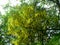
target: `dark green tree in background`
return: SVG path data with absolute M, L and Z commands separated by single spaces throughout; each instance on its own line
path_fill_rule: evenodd
M 17 5 L 13 7 L 8 4 L 9 5 L 5 5 L 7 6 L 3 8 L 5 9 L 9 8 L 9 11 L 6 12 L 6 16 L 1 16 L 0 18 L 4 19 L 3 20 L 3 22 L 0 26 L 0 44 L 3 45 L 11 45 L 9 44 L 16 45 L 59 45 L 60 44 L 60 40 L 59 42 L 60 38 L 59 34 L 60 34 L 60 33 L 58 33 L 56 33 L 60 31 L 56 30 L 60 28 L 59 19 L 60 12 L 59 14 L 60 10 L 60 5 L 58 4 L 60 4 L 59 0 L 31 0 L 27 3 L 28 2 L 23 2 L 26 0 L 20 0 L 21 4 L 22 5 Z M 48 36 L 50 35 L 48 34 L 52 35 L 52 38 Z M 50 29 L 52 30 L 47 30 Z

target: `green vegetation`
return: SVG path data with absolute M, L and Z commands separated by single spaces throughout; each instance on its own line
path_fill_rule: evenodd
M 47 38 L 49 33 L 51 32 L 47 33 L 47 31 L 46 33 L 47 29 L 53 29 L 51 30 L 55 29 L 56 29 L 56 30 L 60 28 L 59 19 L 58 14 L 59 16 L 58 10 L 60 13 L 59 8 L 60 10 L 58 3 L 57 5 L 57 0 L 56 1 L 52 0 L 54 1 L 48 0 L 50 1 L 46 0 L 42 1 L 44 0 L 35 0 L 33 1 L 31 0 L 29 4 L 24 2 L 24 0 L 21 0 L 21 4 L 22 3 L 19 7 L 19 5 L 17 5 L 13 7 L 9 6 L 11 5 L 6 5 L 5 9 L 9 8 L 10 11 L 7 11 L 5 16 L 2 16 L 2 14 L 0 14 L 1 17 L 0 18 L 2 18 L 3 23 L 0 25 L 0 44 L 3 45 L 10 45 L 8 44 L 17 45 L 45 45 L 43 44 L 48 45 L 60 45 L 60 33 L 56 34 L 55 34 L 53 30 L 53 32 L 54 34 L 51 33 L 52 37 L 51 39 Z M 49 8 L 43 7 L 47 4 L 51 5 L 50 6 Z M 40 5 L 38 4 L 41 3 Z M 45 43 L 44 41 L 45 39 Z M 52 5 L 54 6 L 51 6 Z

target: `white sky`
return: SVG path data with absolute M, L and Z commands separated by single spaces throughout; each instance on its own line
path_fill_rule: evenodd
M 18 1 L 20 0 L 0 0 L 0 12 L 3 14 L 5 14 L 5 12 L 3 8 L 3 6 L 4 6 L 8 3 L 10 3 L 11 6 L 14 6 L 22 4 Z
M 22 3 L 18 1 L 20 0 L 0 0 L 0 12 L 3 14 L 5 14 L 5 12 L 3 8 L 3 6 L 4 6 L 8 3 L 10 3 L 10 6 L 14 6 L 19 5 Z M 48 6 L 50 5 L 44 5 L 44 8 L 51 8 L 49 7 L 53 6 L 53 3 L 52 5 Z M 26 3 L 30 3 L 29 0 L 25 0 Z M 39 6 L 41 4 L 39 3 L 36 5 Z

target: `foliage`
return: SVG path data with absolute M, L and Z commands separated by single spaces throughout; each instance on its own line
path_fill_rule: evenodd
M 41 0 L 37 0 L 34 1 L 29 3 L 29 4 L 24 2 L 24 0 L 20 1 L 23 3 L 19 6 L 18 5 L 14 7 L 10 7 L 10 11 L 6 13 L 6 17 L 4 16 L 3 15 L 4 19 L 3 17 L 4 21 L 4 25 L 2 29 L 5 31 L 6 29 L 6 33 L 3 34 L 5 34 L 4 37 L 5 35 L 9 38 L 9 42 L 14 45 L 42 45 L 42 40 L 43 42 L 42 37 L 43 39 L 45 35 L 46 39 L 45 38 L 46 42 L 47 42 L 46 38 L 47 40 L 46 34 L 46 30 L 49 29 L 58 29 L 58 24 L 57 26 L 59 19 L 58 21 L 58 17 L 56 13 L 58 11 L 54 10 L 56 9 L 55 6 L 49 9 L 47 9 L 43 7 L 44 5 L 45 3 L 46 5 L 46 0 L 43 1 L 43 0 L 42 1 Z M 57 45 L 59 44 L 56 43 L 58 40 L 56 41 L 54 41 L 60 37 L 58 36 L 55 38 L 50 39 L 52 40 L 48 40 L 51 42 L 47 43 L 47 45 L 51 44 L 49 45 L 56 45 L 54 44 L 55 42 L 56 44 Z M 40 3 L 40 1 L 41 1 L 41 6 L 40 4 L 40 6 L 37 6 L 38 3 Z M 48 0 L 47 4 L 49 2 Z M 54 42 L 52 42 L 53 40 Z M 1 26 L 2 28 L 2 25 Z
M 37 8 L 35 12 L 34 10 L 35 10 L 34 6 L 25 4 L 23 5 L 21 5 L 23 6 L 19 8 L 17 5 L 15 8 L 16 9 L 12 11 L 9 11 L 11 12 L 9 13 L 13 15 L 9 15 L 8 18 L 8 23 L 7 21 L 8 25 L 8 32 L 9 30 L 8 34 L 12 34 L 12 35 L 17 37 L 16 41 L 13 41 L 13 42 L 15 45 L 19 45 L 21 43 L 28 43 L 30 41 L 28 40 L 31 36 L 32 38 L 33 39 L 34 39 L 35 33 L 36 33 L 40 30 L 42 29 L 40 29 L 41 27 L 44 31 L 46 26 L 43 27 L 43 25 L 47 24 L 44 22 L 43 21 L 45 20 L 46 16 L 46 10 L 41 9 L 43 10 L 37 10 Z M 42 21 L 43 22 L 45 24 L 41 25 Z M 15 10 L 16 10 L 16 14 L 15 11 Z M 33 41 L 34 41 L 34 40 L 30 40 Z M 19 11 L 19 9 L 20 9 L 20 10 Z
M 51 38 L 47 44 L 48 45 L 60 45 L 60 35 L 59 37 L 60 33 L 58 34 L 55 34 L 52 38 L 52 40 Z

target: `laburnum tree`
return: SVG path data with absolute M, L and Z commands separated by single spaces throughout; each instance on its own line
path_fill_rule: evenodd
M 46 23 L 47 17 L 46 10 L 43 8 L 38 7 L 40 8 L 36 8 L 36 4 L 33 3 L 28 5 L 29 4 L 24 3 L 20 6 L 17 6 L 13 8 L 11 8 L 10 15 L 9 13 L 7 24 L 8 22 L 8 34 L 10 34 L 16 37 L 17 39 L 16 40 L 12 40 L 11 42 L 16 45 L 21 45 L 21 43 L 24 43 L 28 45 L 29 41 L 30 42 L 34 43 L 35 39 L 35 35 L 37 34 L 40 35 L 39 31 L 40 33 L 40 30 L 44 30 L 45 32 L 47 24 Z M 37 37 L 38 40 L 41 41 L 38 39 L 41 39 Z

